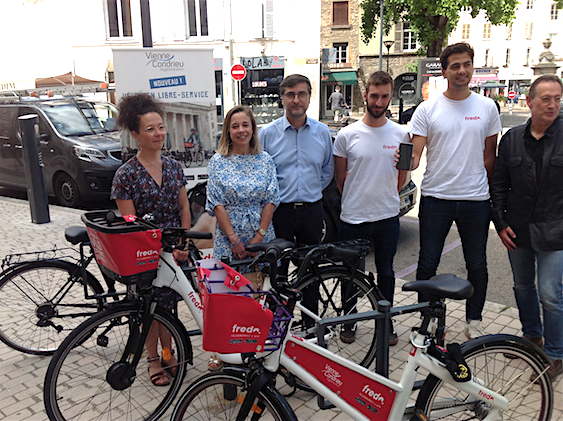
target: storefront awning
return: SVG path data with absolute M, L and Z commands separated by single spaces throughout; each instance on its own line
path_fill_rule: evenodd
M 323 74 L 322 82 L 335 82 L 339 84 L 346 85 L 354 85 L 358 83 L 357 76 L 355 71 L 346 71 L 344 72 L 332 72 Z

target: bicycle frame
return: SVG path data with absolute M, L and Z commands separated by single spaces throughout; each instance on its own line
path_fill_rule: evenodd
M 400 380 L 398 383 L 343 358 L 313 343 L 291 334 L 287 336 L 284 345 L 265 359 L 264 366 L 268 371 L 276 372 L 280 365 L 299 378 L 323 397 L 328 400 L 353 420 L 407 420 L 412 414 L 408 407 L 408 402 L 414 386 L 419 367 L 472 396 L 478 401 L 485 400 L 493 408 L 484 420 L 490 421 L 503 419 L 500 411 L 508 411 L 508 402 L 505 397 L 481 385 L 477 379 L 463 383 L 457 383 L 443 365 L 423 350 L 427 347 L 424 335 L 416 333 L 412 339 L 412 347 Z

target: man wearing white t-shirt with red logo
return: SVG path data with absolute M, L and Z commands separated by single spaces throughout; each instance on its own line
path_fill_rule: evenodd
M 416 280 L 427 280 L 436 274 L 445 240 L 454 221 L 460 236 L 469 280 L 473 285 L 475 292 L 467 301 L 465 334 L 471 339 L 485 334 L 481 326 L 482 315 L 488 280 L 486 249 L 490 218 L 490 200 L 489 187 L 496 156 L 497 137 L 502 128 L 497 108 L 493 100 L 470 91 L 468 85 L 472 77 L 474 52 L 471 46 L 463 42 L 445 47 L 440 57 L 443 76 L 448 80 L 448 87 L 445 92 L 420 104 L 414 113 L 411 122 L 412 141 L 414 145 L 412 169 L 417 168 L 425 146 L 427 165 L 422 184 L 419 216 L 420 228 L 420 250 Z
M 341 221 L 338 235 L 340 240 L 364 238 L 371 241 L 376 265 L 378 286 L 387 300 L 392 304 L 395 281 L 393 261 L 396 252 L 399 235 L 399 191 L 406 179 L 407 171 L 399 170 L 395 167 L 395 153 L 401 142 L 411 142 L 407 128 L 387 119 L 385 114 L 392 98 L 393 80 L 387 72 L 379 71 L 372 74 L 368 79 L 364 96 L 367 106 L 367 112 L 361 120 L 340 130 L 334 143 L 335 169 L 335 178 L 342 195 Z M 355 326 L 345 326 L 340 333 L 341 340 L 349 344 L 355 340 Z M 398 341 L 396 333 L 391 329 L 390 345 L 395 345 Z M 344 312 L 354 311 L 350 308 Z

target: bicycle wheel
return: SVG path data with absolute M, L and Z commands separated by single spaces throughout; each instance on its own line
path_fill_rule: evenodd
M 203 163 L 203 155 L 201 151 L 197 153 L 195 158 L 197 166 L 201 166 Z
M 225 370 L 205 375 L 194 381 L 184 393 L 175 408 L 171 419 L 175 421 L 190 420 L 235 420 L 242 405 L 247 389 L 244 372 L 238 371 Z M 293 411 L 281 394 L 273 386 L 266 386 L 260 391 L 252 409 L 246 419 L 256 420 L 260 419 L 286 421 L 297 420 Z
M 192 162 L 192 156 L 190 151 L 186 151 L 184 157 L 184 163 L 187 169 L 188 168 L 189 168 Z
M 322 318 L 330 318 L 352 313 L 372 311 L 377 309 L 377 297 L 375 291 L 377 287 L 372 283 L 360 272 L 356 271 L 350 281 L 350 269 L 344 266 L 328 266 L 320 269 L 320 280 L 313 274 L 307 275 L 295 288 L 303 293 L 309 289 L 319 290 L 319 302 L 318 311 L 312 311 Z M 376 321 L 372 319 L 358 322 L 355 327 L 356 336 L 353 343 L 345 343 L 340 338 L 341 325 L 331 327 L 325 336 L 328 350 L 367 368 L 375 358 L 376 346 Z M 295 310 L 294 314 L 293 333 L 301 336 L 315 334 L 311 330 L 306 328 L 307 323 L 303 322 L 301 312 Z M 343 300 L 343 296 L 349 297 Z
M 51 421 L 93 419 L 100 420 L 156 420 L 166 411 L 179 391 L 187 369 L 186 362 L 192 363 L 191 345 L 184 327 L 169 313 L 157 307 L 154 320 L 159 323 L 170 332 L 172 339 L 171 349 L 178 361 L 176 376 L 170 379 L 170 383 L 165 386 L 156 386 L 151 383 L 148 372 L 147 352 L 144 343 L 139 344 L 138 339 L 141 333 L 142 311 L 137 303 L 124 303 L 97 314 L 74 330 L 62 344 L 49 365 L 44 382 L 44 400 L 46 411 Z M 137 366 L 133 368 L 130 363 L 139 346 L 143 347 L 143 354 Z
M 502 414 L 504 420 L 550 420 L 553 407 L 553 389 L 543 361 L 540 355 L 523 343 L 522 339 L 507 335 L 491 335 L 466 342 L 462 346 L 462 352 L 472 372 L 473 380 L 505 396 L 509 402 L 509 411 Z M 485 401 L 478 400 L 431 375 L 425 380 L 416 402 L 416 407 L 422 410 L 431 420 L 457 420 L 482 419 L 487 415 L 490 408 Z
M 70 262 L 56 260 L 52 261 L 38 261 L 21 264 L 3 273 L 0 279 L 0 340 L 12 348 L 25 353 L 39 355 L 52 355 L 69 333 L 81 323 L 93 314 L 102 310 L 105 302 L 104 298 L 86 300 L 80 267 Z M 103 288 L 94 276 L 87 272 L 86 284 L 89 295 L 104 293 Z

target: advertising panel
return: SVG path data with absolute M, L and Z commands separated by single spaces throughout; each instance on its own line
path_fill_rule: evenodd
M 113 52 L 114 58 L 114 72 L 116 84 L 116 93 L 118 99 L 131 93 L 145 92 L 162 102 L 187 102 L 195 104 L 206 105 L 214 104 L 215 96 L 214 63 L 212 49 L 176 48 L 115 48 Z
M 216 147 L 216 140 L 219 132 L 216 119 L 215 62 L 212 48 L 202 47 L 167 48 L 163 47 L 147 48 L 138 47 L 134 48 L 113 48 L 116 97 L 118 102 L 124 96 L 141 92 L 148 93 L 163 104 L 164 116 L 164 124 L 168 128 L 163 153 L 170 156 L 183 164 L 188 181 L 187 188 L 193 188 L 197 183 L 207 179 L 206 166 Z M 122 133 L 121 139 L 122 147 L 122 159 L 127 159 L 137 152 L 138 144 L 129 133 Z
M 421 101 L 427 100 L 437 94 L 444 92 L 447 88 L 447 80 L 442 75 L 441 63 L 438 58 L 426 58 L 418 60 L 417 94 L 418 100 Z

